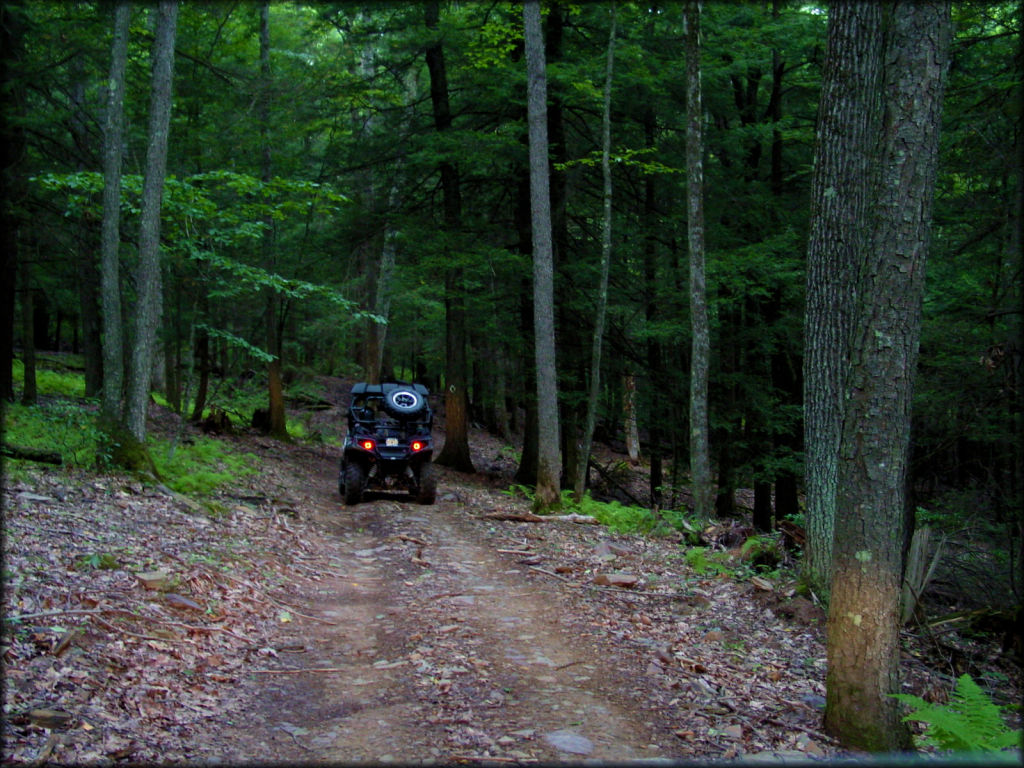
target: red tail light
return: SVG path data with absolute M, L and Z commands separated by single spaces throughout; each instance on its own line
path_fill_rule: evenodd
M 413 441 L 410 447 L 413 452 L 417 452 L 423 449 L 424 443 L 420 441 Z
M 363 439 L 359 441 L 360 447 L 367 451 L 373 451 L 375 447 L 375 441 L 368 439 Z

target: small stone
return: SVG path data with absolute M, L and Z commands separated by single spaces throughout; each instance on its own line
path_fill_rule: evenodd
M 723 729 L 723 733 L 730 738 L 737 739 L 742 739 L 743 735 L 743 730 L 741 725 L 729 725 Z
M 170 583 L 170 574 L 162 570 L 146 572 L 136 574 L 137 578 L 147 590 L 162 591 L 167 589 Z
M 167 593 L 164 600 L 173 607 L 177 608 L 203 612 L 204 608 L 197 602 L 189 598 L 173 593 Z
M 593 743 L 585 737 L 572 731 L 560 730 L 545 735 L 544 738 L 547 743 L 559 750 L 567 753 L 585 755 L 590 754 L 594 748 Z
M 801 733 L 797 738 L 795 744 L 796 748 L 802 752 L 813 756 L 820 757 L 824 757 L 824 752 L 818 744 L 805 733 Z
M 29 718 L 32 723 L 37 726 L 50 729 L 58 729 L 67 727 L 74 717 L 67 712 L 50 709 L 34 709 L 29 712 Z
M 598 573 L 594 579 L 594 583 L 603 586 L 610 586 L 622 588 L 631 588 L 636 586 L 639 581 L 639 577 L 633 574 L 619 573 Z

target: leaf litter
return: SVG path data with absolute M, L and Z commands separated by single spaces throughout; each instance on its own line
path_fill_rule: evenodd
M 557 760 L 750 759 L 797 761 L 848 755 L 822 731 L 825 666 L 823 614 L 812 602 L 770 583 L 702 575 L 689 568 L 678 540 L 609 533 L 601 526 L 569 522 L 520 522 L 496 517 L 527 513 L 529 505 L 502 492 L 512 475 L 497 440 L 473 433 L 477 464 L 492 469 L 469 478 L 440 468 L 439 502 L 428 508 L 385 496 L 344 508 L 336 494 L 336 449 L 284 445 L 251 435 L 237 438 L 259 457 L 260 471 L 217 496 L 217 513 L 205 514 L 177 495 L 127 476 L 32 468 L 4 492 L 4 763 L 263 761 L 479 763 L 531 763 Z M 904 692 L 936 697 L 952 679 L 911 652 L 903 660 Z M 1019 669 L 1001 667 L 1008 697 L 1020 694 Z

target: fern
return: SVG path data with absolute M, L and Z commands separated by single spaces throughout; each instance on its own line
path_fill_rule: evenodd
M 961 752 L 992 752 L 1021 745 L 1021 730 L 1011 731 L 1003 721 L 1001 711 L 969 675 L 965 674 L 958 679 L 949 704 L 941 706 L 927 702 L 917 696 L 906 694 L 893 694 L 894 698 L 912 707 L 913 711 L 904 717 L 904 721 L 914 721 L 926 723 L 927 729 L 922 740 L 939 748 Z

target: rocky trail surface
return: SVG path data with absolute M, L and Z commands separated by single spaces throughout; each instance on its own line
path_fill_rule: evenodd
M 128 478 L 32 468 L 5 485 L 4 763 L 161 762 L 276 762 L 485 764 L 733 759 L 794 762 L 844 754 L 821 731 L 825 663 L 820 609 L 779 585 L 737 580 L 690 569 L 678 541 L 612 534 L 601 526 L 568 521 L 518 522 L 529 503 L 506 493 L 512 467 L 496 441 L 474 433 L 475 462 L 489 471 L 469 477 L 441 469 L 437 504 L 422 507 L 404 498 L 380 496 L 346 508 L 337 494 L 337 449 L 277 443 L 253 436 L 235 438 L 261 470 L 232 484 L 219 498 L 216 515 L 181 495 Z M 907 691 L 924 695 L 938 677 L 910 656 L 903 667 Z

